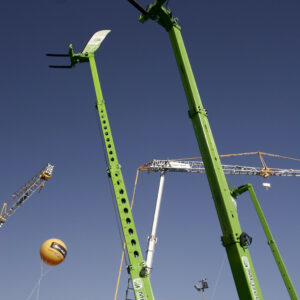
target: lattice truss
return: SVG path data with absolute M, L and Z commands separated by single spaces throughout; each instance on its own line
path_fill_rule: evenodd
M 54 166 L 50 164 L 48 164 L 43 168 L 34 176 L 26 183 L 15 193 L 11 197 L 3 206 L 0 216 L 0 227 L 2 227 L 8 217 L 12 215 L 24 202 L 38 190 L 43 189 L 44 184 L 52 175 L 53 170 Z M 10 207 L 8 209 L 8 204 L 12 203 Z
M 261 155 L 266 155 L 275 157 L 284 158 L 290 159 L 299 161 L 296 159 L 260 152 L 250 152 L 252 153 L 237 154 L 223 155 L 223 157 L 236 156 L 254 154 L 258 154 L 262 162 L 263 167 L 258 167 L 235 165 L 228 165 L 222 164 L 223 169 L 225 174 L 236 175 L 257 175 L 266 178 L 270 176 L 300 176 L 300 170 L 291 169 L 268 168 Z M 154 160 L 144 165 L 139 168 L 140 170 L 158 172 L 163 172 L 161 171 L 170 172 L 180 172 L 201 173 L 205 173 L 204 165 L 202 160 L 173 160 L 175 159 L 167 160 L 162 160 L 154 159 Z

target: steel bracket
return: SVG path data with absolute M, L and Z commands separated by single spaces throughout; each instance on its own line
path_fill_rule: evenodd
M 194 107 L 188 111 L 188 114 L 191 119 L 193 119 L 196 114 L 201 114 L 206 117 L 207 117 L 207 111 L 203 108 L 199 107 L 201 106 L 198 106 Z
M 232 234 L 228 234 L 230 235 L 225 235 L 221 237 L 222 244 L 225 248 L 230 245 L 232 244 L 239 243 L 240 243 L 239 239 L 235 236 Z

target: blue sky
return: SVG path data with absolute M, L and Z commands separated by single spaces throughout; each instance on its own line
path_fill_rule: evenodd
M 70 42 L 79 53 L 94 32 L 104 29 L 112 30 L 97 52 L 96 61 L 118 155 L 122 167 L 128 194 L 132 194 L 136 170 L 141 165 L 155 158 L 160 159 L 199 156 L 199 151 L 187 110 L 187 104 L 169 39 L 163 28 L 151 21 L 143 25 L 138 22 L 139 13 L 126 1 L 65 0 L 21 1 L 5 1 L 0 11 L 1 65 L 0 79 L 1 85 L 1 200 L 5 201 L 45 164 L 49 162 L 55 165 L 53 177 L 39 194 L 35 194 L 1 229 L 1 298 L 7 300 L 26 299 L 39 277 L 40 268 L 39 247 L 47 238 L 56 237 L 62 239 L 68 247 L 67 259 L 47 275 L 41 283 L 40 296 L 41 300 L 62 299 L 113 299 L 121 254 L 121 246 L 110 194 L 94 104 L 96 100 L 88 63 L 71 70 L 55 70 L 47 68 L 48 64 L 69 62 L 67 60 L 45 57 L 46 52 L 66 52 Z M 299 19 L 300 5 L 298 1 L 173 1 L 168 4 L 179 22 L 203 103 L 206 108 L 217 146 L 220 154 L 261 151 L 299 158 L 300 59 Z M 220 242 L 221 231 L 205 175 L 185 174 L 167 174 L 158 231 L 158 240 L 151 279 L 155 299 L 199 299 L 199 295 L 192 286 L 204 276 L 208 279 L 207 299 L 238 299 L 227 259 L 216 283 L 225 252 Z M 298 293 L 300 284 L 299 238 L 299 178 L 269 178 L 272 188 L 266 192 L 262 187 L 263 180 L 257 177 L 229 176 L 228 180 L 235 185 L 252 182 Z M 243 230 L 253 237 L 250 252 L 265 299 L 289 299 L 249 197 L 245 195 L 239 198 L 238 212 Z M 148 236 L 151 228 L 159 175 L 142 173 L 139 180 L 133 213 L 142 249 L 146 250 Z M 300 169 L 300 163 L 266 159 L 272 167 Z M 238 163 L 255 166 L 259 165 L 258 159 L 247 157 L 242 160 L 224 159 L 224 164 Z M 123 269 L 118 299 L 124 299 L 128 276 Z M 146 8 L 147 1 L 139 1 Z

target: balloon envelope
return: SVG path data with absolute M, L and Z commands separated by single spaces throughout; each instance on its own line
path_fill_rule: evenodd
M 63 241 L 53 238 L 44 242 L 41 246 L 40 251 L 40 255 L 43 262 L 48 265 L 53 266 L 57 265 L 64 261 L 65 258 L 67 254 L 67 248 Z

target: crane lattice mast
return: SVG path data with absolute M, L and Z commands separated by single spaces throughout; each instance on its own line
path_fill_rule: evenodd
M 203 161 L 183 160 L 162 160 L 154 159 L 154 160 L 144 165 L 139 168 L 141 170 L 157 172 L 163 172 L 161 171 L 170 172 L 179 172 L 202 173 L 206 173 Z M 271 176 L 295 176 L 300 177 L 300 170 L 288 169 L 279 169 L 271 168 L 266 171 L 260 167 L 256 167 L 235 165 L 228 165 L 222 164 L 223 171 L 225 175 L 256 175 L 261 176 L 265 178 Z
M 0 228 L 6 222 L 7 218 L 11 216 L 16 210 L 38 190 L 44 187 L 45 182 L 52 176 L 54 166 L 49 163 L 43 168 L 34 176 L 26 183 L 15 193 L 12 196 L 8 201 L 3 204 L 0 216 Z M 8 204 L 13 202 L 13 203 L 8 209 Z

